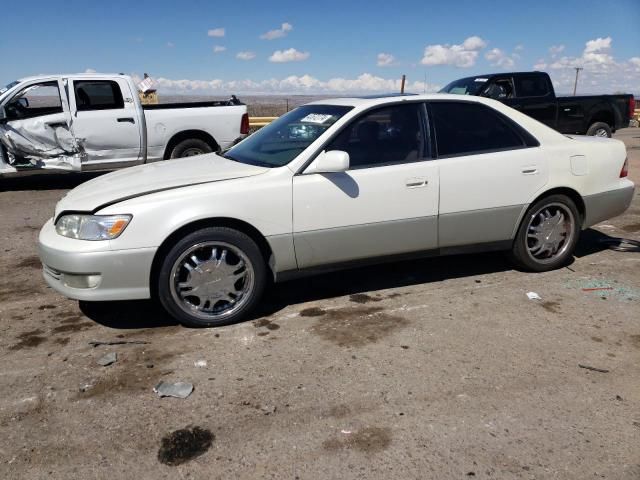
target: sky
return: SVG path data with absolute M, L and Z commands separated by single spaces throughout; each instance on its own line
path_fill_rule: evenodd
M 408 92 L 436 91 L 456 78 L 502 71 L 544 70 L 550 74 L 558 93 L 572 93 L 576 67 L 582 67 L 577 94 L 627 92 L 640 96 L 640 0 L 539 0 L 527 2 L 496 0 L 469 0 L 339 1 L 220 1 L 188 0 L 123 1 L 67 0 L 63 2 L 3 0 L 0 42 L 0 85 L 28 75 L 93 71 L 126 73 L 138 78 L 146 71 L 157 81 L 159 92 L 220 95 L 237 94 L 332 94 L 390 92 L 398 90 L 401 76 L 406 74 Z

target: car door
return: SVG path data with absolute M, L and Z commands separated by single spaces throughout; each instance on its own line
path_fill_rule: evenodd
M 0 140 L 11 157 L 11 161 L 14 166 L 21 167 L 57 168 L 79 170 L 81 157 L 71 131 L 69 109 L 67 100 L 62 81 L 54 79 L 43 81 L 28 83 L 3 104 L 6 118 L 0 126 Z
M 326 146 L 325 151 L 337 150 L 346 151 L 350 158 L 350 167 L 346 172 L 318 174 L 298 174 L 293 177 L 293 226 L 296 257 L 299 268 L 347 262 L 360 259 L 425 250 L 437 247 L 438 178 L 438 166 L 429 159 L 425 125 L 426 117 L 423 103 L 404 103 L 369 110 L 351 122 Z
M 504 103 L 545 124 L 552 128 L 556 128 L 557 125 L 558 105 L 552 89 L 547 78 L 542 75 L 519 75 L 514 78 L 515 86 L 515 94 L 513 98 L 506 99 Z
M 429 103 L 430 118 L 435 132 L 440 181 L 439 232 L 439 247 L 444 248 L 466 245 L 499 243 L 511 240 L 527 203 L 546 184 L 548 177 L 547 162 L 535 139 L 523 129 L 497 110 L 475 102 L 433 101 Z
M 130 166 L 142 162 L 141 153 L 142 129 L 128 83 L 123 79 L 108 80 L 87 78 L 72 80 L 71 96 L 72 124 L 74 134 L 83 148 L 87 158 L 83 168 L 87 170 Z

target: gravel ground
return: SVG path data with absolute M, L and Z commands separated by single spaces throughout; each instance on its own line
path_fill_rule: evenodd
M 88 179 L 89 175 L 36 175 L 0 180 L 2 256 L 0 260 L 0 362 L 0 478 L 117 479 L 143 478 L 406 479 L 640 479 L 640 254 L 608 251 L 597 241 L 610 235 L 640 239 L 640 195 L 626 214 L 584 232 L 572 266 L 540 275 L 514 271 L 500 254 L 473 255 L 405 262 L 315 277 L 276 286 L 268 294 L 263 308 L 252 320 L 224 328 L 197 330 L 180 327 L 148 302 L 84 304 L 62 298 L 44 285 L 36 252 L 37 232 L 67 189 Z M 627 129 L 615 135 L 627 143 L 633 180 L 640 184 L 640 129 Z M 187 399 L 159 398 L 152 389 L 160 381 L 188 381 L 196 387 Z M 90 341 L 143 341 L 148 343 L 92 347 Z M 117 353 L 117 362 L 103 367 L 96 362 L 111 351 Z M 528 291 L 538 292 L 542 301 L 527 300 Z M 607 371 L 601 372 L 578 367 L 582 364 Z

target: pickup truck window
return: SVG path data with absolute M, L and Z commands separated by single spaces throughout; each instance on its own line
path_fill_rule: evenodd
M 398 163 L 414 162 L 424 157 L 424 138 L 422 124 L 422 103 L 413 103 L 379 108 L 367 113 L 351 123 L 327 146 L 325 150 L 341 150 L 349 153 L 351 169 L 358 168 L 373 167 Z
M 114 81 L 74 81 L 74 87 L 77 111 L 107 110 L 112 109 L 124 109 L 124 104 L 123 97 L 118 83 Z
M 516 92 L 518 97 L 535 97 L 546 96 L 549 92 L 548 84 L 546 80 L 543 76 L 521 76 L 516 78 Z
M 513 83 L 511 78 L 501 78 L 492 81 L 479 95 L 498 100 L 502 100 L 512 98 L 514 97 L 514 92 Z
M 488 81 L 488 78 L 482 77 L 468 77 L 451 82 L 439 91 L 439 93 L 445 93 L 469 95 L 477 95 L 478 93 Z
M 347 106 L 325 105 L 306 105 L 291 111 L 258 131 L 225 153 L 223 157 L 242 163 L 273 168 L 283 166 L 289 163 L 312 143 L 338 120 L 354 107 Z
M 438 157 L 447 157 L 516 149 L 526 147 L 525 141 L 500 113 L 486 106 L 469 102 L 452 102 L 445 101 L 430 103 L 430 110 L 435 128 Z
M 30 85 L 18 93 L 5 107 L 8 120 L 14 120 L 30 118 L 60 113 L 63 111 L 58 84 L 56 81 L 49 81 Z

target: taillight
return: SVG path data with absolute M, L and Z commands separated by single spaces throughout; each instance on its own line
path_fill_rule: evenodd
M 630 120 L 634 118 L 635 108 L 635 100 L 633 96 L 632 95 L 629 101 L 629 118 Z
M 248 134 L 249 132 L 249 118 L 248 113 L 244 113 L 242 117 L 241 122 L 240 133 L 244 135 Z
M 621 170 L 620 174 L 620 178 L 624 178 L 628 176 L 628 164 L 629 166 L 628 158 L 625 158 L 625 161 Z

